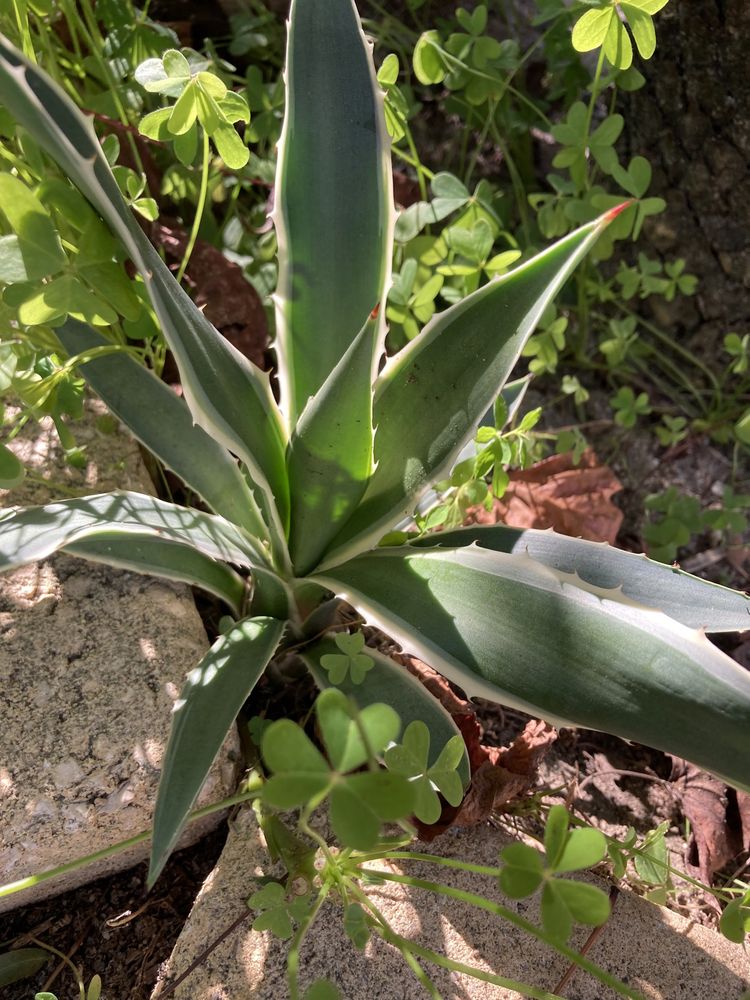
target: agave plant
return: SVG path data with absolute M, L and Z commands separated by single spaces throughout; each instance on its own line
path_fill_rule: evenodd
M 502 388 L 542 312 L 616 213 L 595 220 L 437 316 L 384 366 L 384 297 L 388 287 L 393 213 L 388 142 L 371 53 L 351 0 L 292 0 L 286 72 L 286 116 L 278 163 L 275 221 L 279 245 L 279 281 L 276 302 L 280 405 L 267 377 L 224 341 L 178 285 L 125 206 L 90 124 L 51 81 L 4 40 L 0 45 L 0 95 L 13 116 L 55 160 L 122 241 L 145 284 L 182 378 L 183 400 L 128 356 L 100 355 L 82 370 L 93 389 L 141 442 L 201 500 L 204 509 L 191 509 L 132 492 L 117 492 L 2 513 L 0 520 L 0 567 L 6 570 L 59 551 L 201 586 L 224 600 L 235 620 L 188 677 L 173 716 L 157 803 L 150 879 L 155 880 L 171 850 L 228 728 L 272 658 L 293 645 L 322 686 L 331 682 L 322 660 L 334 648 L 328 636 L 341 599 L 467 691 L 566 724 L 602 730 L 682 755 L 741 787 L 750 788 L 750 675 L 708 641 L 703 630 L 738 630 L 750 625 L 747 597 L 638 556 L 554 533 L 474 526 L 393 545 L 378 543 L 449 469 Z M 433 761 L 456 728 L 428 694 L 396 664 L 372 650 L 373 670 L 340 683 L 361 704 L 387 702 L 397 709 L 404 723 L 422 718 L 430 728 Z M 56 331 L 71 356 L 103 344 L 101 334 L 70 320 Z

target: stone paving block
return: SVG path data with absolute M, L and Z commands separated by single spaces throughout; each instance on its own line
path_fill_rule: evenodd
M 587 956 L 650 1000 L 740 1000 L 750 984 L 750 959 L 741 946 L 731 944 L 717 933 L 645 901 L 629 891 L 620 892 L 611 919 Z M 392 883 L 369 887 L 368 894 L 397 933 L 458 961 L 508 979 L 552 991 L 567 969 L 567 960 L 506 921 L 470 905 Z M 246 910 L 245 900 L 257 887 L 251 876 L 269 871 L 267 857 L 252 810 L 246 808 L 236 820 L 218 865 L 208 878 L 169 961 L 165 965 L 151 1000 L 159 1000 L 169 985 Z M 318 977 L 330 977 L 346 1000 L 423 1000 L 427 996 L 400 956 L 390 945 L 371 940 L 363 954 L 355 949 L 343 931 L 340 907 L 327 904 L 303 944 L 300 960 L 302 990 Z M 227 938 L 170 995 L 170 1000 L 286 1000 L 289 995 L 286 979 L 286 944 L 266 933 L 252 932 L 249 919 Z M 539 921 L 535 902 L 508 902 L 490 877 L 455 872 L 433 864 L 392 862 L 385 867 L 478 893 L 507 906 L 533 922 Z M 496 865 L 499 850 L 510 841 L 490 826 L 444 834 L 423 850 L 483 865 Z M 517 1000 L 520 993 L 422 962 L 444 1000 Z M 580 969 L 561 993 L 569 1000 L 613 1000 L 619 995 Z M 580 949 L 588 933 L 577 931 L 570 944 Z M 609 889 L 603 881 L 587 875 L 586 879 Z
M 170 708 L 185 678 L 209 645 L 188 587 L 61 555 L 0 577 L 0 884 L 11 882 L 107 847 L 149 828 L 170 720 Z M 86 446 L 87 468 L 79 471 L 66 466 L 51 421 L 29 426 L 10 445 L 32 470 L 21 488 L 0 494 L 0 506 L 38 504 L 62 497 L 122 489 L 154 493 L 136 443 L 122 429 L 104 435 L 98 428 L 102 404 L 90 403 L 87 422 L 74 425 L 78 443 Z M 138 863 L 148 854 L 148 844 L 0 900 L 0 913 Z M 239 754 L 236 734 L 231 734 L 201 793 L 200 805 L 219 800 L 233 791 Z M 219 814 L 187 828 L 183 846 L 218 824 Z

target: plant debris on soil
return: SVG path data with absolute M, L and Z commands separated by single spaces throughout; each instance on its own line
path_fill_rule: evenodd
M 510 480 L 502 499 L 495 499 L 492 510 L 488 511 L 481 505 L 470 509 L 468 523 L 488 524 L 503 523 L 522 528 L 551 528 L 565 535 L 614 544 L 623 519 L 623 513 L 612 501 L 612 497 L 624 488 L 608 466 L 600 464 L 593 450 L 587 448 L 576 465 L 572 453 L 555 455 L 536 463 L 529 468 L 509 471 Z

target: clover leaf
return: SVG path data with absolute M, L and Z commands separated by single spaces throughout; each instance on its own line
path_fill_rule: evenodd
M 386 750 L 384 760 L 389 771 L 408 778 L 413 787 L 415 796 L 414 814 L 424 823 L 435 823 L 440 817 L 442 806 L 437 791 L 452 805 L 459 805 L 463 797 L 463 786 L 457 771 L 464 754 L 464 744 L 461 735 L 454 736 L 446 743 L 434 764 L 429 766 L 430 733 L 426 723 L 415 719 L 405 730 L 402 743 Z
M 293 921 L 297 922 L 303 918 L 309 909 L 310 901 L 309 895 L 289 898 L 284 886 L 277 882 L 269 882 L 250 896 L 247 902 L 248 907 L 259 912 L 252 925 L 254 931 L 270 931 L 274 936 L 284 940 L 291 938 L 294 932 Z
M 652 412 L 648 397 L 647 392 L 641 392 L 636 396 L 631 386 L 622 386 L 615 395 L 610 398 L 610 404 L 615 413 L 614 419 L 617 424 L 626 428 L 634 427 L 639 417 L 647 415 Z
M 575 24 L 572 36 L 572 44 L 577 51 L 584 52 L 603 46 L 604 54 L 612 66 L 621 70 L 630 69 L 633 59 L 633 49 L 630 37 L 620 16 L 620 10 L 625 17 L 640 55 L 647 60 L 653 55 L 656 45 L 656 37 L 652 17 L 667 4 L 668 0 L 599 0 L 600 5 L 585 12 Z
M 286 809 L 319 805 L 328 800 L 333 831 L 343 845 L 361 850 L 371 849 L 375 845 L 382 823 L 406 818 L 413 812 L 414 794 L 410 782 L 403 776 L 376 769 L 376 758 L 398 737 L 400 722 L 395 711 L 385 704 L 373 704 L 360 711 L 339 689 L 329 688 L 319 696 L 316 703 L 316 715 L 322 739 L 330 764 L 299 726 L 287 719 L 279 720 L 269 726 L 262 738 L 262 754 L 267 767 L 274 772 L 264 785 L 262 795 L 265 803 L 273 808 Z M 367 763 L 372 770 L 349 774 Z
M 135 78 L 147 91 L 177 98 L 175 104 L 149 113 L 140 121 L 139 131 L 150 138 L 164 142 L 173 141 L 176 156 L 186 166 L 193 162 L 198 148 L 198 123 L 203 128 L 226 165 L 232 169 L 242 168 L 249 161 L 249 151 L 232 125 L 239 121 L 250 123 L 250 112 L 246 99 L 240 94 L 230 91 L 219 77 L 207 70 L 205 61 L 188 60 L 182 52 L 170 48 L 159 58 L 151 58 L 140 64 L 135 71 Z
M 351 634 L 345 633 L 335 635 L 335 643 L 341 653 L 335 654 L 326 654 L 321 657 L 321 664 L 328 673 L 331 684 L 339 684 L 350 674 L 352 682 L 356 684 L 362 683 L 366 674 L 374 665 L 373 659 L 361 651 L 365 648 L 365 638 L 362 632 L 356 632 Z
M 357 949 L 364 950 L 370 938 L 370 928 L 367 921 L 367 915 L 362 906 L 358 903 L 351 903 L 346 908 L 344 916 L 344 928 L 345 932 Z
M 609 900 L 602 890 L 589 884 L 555 877 L 557 875 L 589 868 L 601 861 L 607 853 L 607 840 L 601 832 L 589 827 L 570 829 L 570 817 L 564 806 L 553 806 L 549 811 L 544 838 L 545 855 L 525 844 L 514 843 L 502 850 L 501 857 L 504 865 L 499 878 L 499 886 L 506 895 L 514 899 L 522 899 L 532 894 L 542 887 L 541 912 L 543 926 L 549 935 L 560 941 L 565 941 L 569 937 L 574 921 L 592 926 L 599 926 L 607 920 L 610 912 Z

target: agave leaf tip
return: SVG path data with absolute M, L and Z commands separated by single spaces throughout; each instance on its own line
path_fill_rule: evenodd
M 603 225 L 608 225 L 613 221 L 624 211 L 630 207 L 635 203 L 636 199 L 629 199 L 607 211 L 601 218 Z

